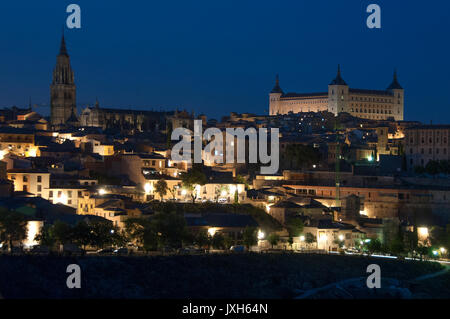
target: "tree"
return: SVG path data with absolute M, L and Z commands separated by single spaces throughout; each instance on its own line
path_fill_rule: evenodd
M 168 190 L 172 196 L 172 199 L 175 200 L 176 198 L 176 196 L 178 189 L 179 186 L 175 185 L 171 188 L 168 188 Z
M 160 238 L 160 242 L 161 244 L 176 248 L 181 246 L 187 230 L 186 227 L 186 221 L 183 215 L 175 212 L 171 212 L 167 213 L 158 213 L 154 216 L 152 221 L 154 224 L 155 230 Z
M 235 182 L 239 184 L 243 184 L 245 185 L 245 189 L 248 189 L 249 185 L 249 184 L 246 178 L 245 179 L 242 175 L 238 174 L 234 179 Z
M 9 245 L 10 250 L 12 253 L 13 243 L 15 241 L 23 241 L 27 236 L 27 222 L 24 216 L 18 213 L 9 211 L 0 212 L 0 242 L 4 243 Z
M 421 262 L 422 261 L 424 257 L 428 256 L 429 252 L 429 247 L 421 245 L 418 245 L 417 250 L 418 255 L 419 254 Z
M 157 233 L 153 223 L 149 219 L 139 218 L 132 218 L 125 221 L 125 234 L 128 240 L 134 242 L 141 247 L 146 251 L 157 250 L 159 242 L 159 237 Z
M 92 222 L 90 225 L 91 238 L 90 243 L 91 245 L 101 249 L 108 245 L 113 245 L 113 234 L 118 231 L 117 227 L 113 226 L 110 222 L 99 221 L 97 222 Z
M 167 182 L 163 179 L 161 179 L 156 183 L 155 188 L 156 193 L 158 193 L 162 201 L 165 195 L 167 194 L 168 188 Z
M 306 232 L 305 238 L 305 242 L 306 242 L 308 246 L 314 243 L 316 243 L 316 236 L 315 236 L 312 234 L 308 232 L 307 234 Z
M 71 242 L 72 238 L 72 230 L 70 226 L 66 223 L 63 222 L 59 220 L 58 220 L 56 221 L 55 221 L 50 230 L 53 237 L 56 243 L 63 245 Z
M 294 217 L 290 217 L 292 218 L 288 218 L 286 222 L 286 227 L 288 231 L 290 237 L 298 237 L 303 231 L 304 226 L 303 222 L 300 218 Z
M 194 243 L 200 247 L 200 248 L 204 248 L 206 245 L 208 248 L 211 242 L 211 239 L 207 231 L 203 229 L 202 229 L 198 231 L 194 238 Z
M 382 249 L 382 245 L 379 239 L 372 239 L 367 243 L 366 247 L 369 254 L 370 255 L 376 252 L 380 252 Z
M 234 245 L 234 239 L 227 235 L 224 235 L 224 245 L 225 249 L 229 249 L 230 247 Z
M 192 200 L 194 204 L 197 197 L 197 194 L 195 190 L 196 186 L 199 185 L 201 186 L 206 184 L 207 180 L 206 176 L 201 169 L 197 168 L 194 168 L 189 171 L 183 174 L 182 175 L 181 177 L 184 188 L 188 190 L 190 193 Z
M 76 244 L 84 248 L 85 250 L 86 246 L 90 244 L 92 240 L 91 235 L 91 227 L 84 221 L 82 221 L 78 223 L 71 229 L 71 240 Z
M 271 245 L 272 249 L 273 249 L 275 245 L 277 245 L 280 239 L 280 236 L 279 235 L 275 233 L 271 233 L 268 237 L 267 239 L 268 241 Z
M 448 224 L 445 228 L 437 226 L 432 227 L 430 233 L 430 238 L 431 245 L 435 246 L 444 247 L 450 249 L 450 224 Z
M 224 185 L 219 185 L 221 186 L 216 186 L 215 189 L 215 198 L 216 204 L 221 196 L 222 192 L 228 192 L 229 190 L 228 186 Z
M 417 251 L 418 243 L 418 238 L 417 227 L 414 227 L 414 230 L 411 232 L 406 232 L 405 235 L 405 249 L 408 253 L 415 254 L 413 253 Z
M 289 236 L 288 241 L 288 243 L 291 249 L 292 249 L 293 244 L 294 242 L 293 237 Z
M 399 255 L 401 255 L 404 251 L 405 250 L 403 237 L 402 234 L 400 234 L 394 238 L 388 245 L 388 250 L 392 253 L 398 256 Z
M 216 249 L 225 249 L 225 239 L 224 235 L 218 232 L 216 232 L 212 238 L 211 241 L 211 245 Z
M 56 242 L 56 241 L 51 230 L 51 226 L 47 225 L 46 224 L 36 236 L 35 239 L 40 245 L 49 247 L 49 250 L 53 248 Z
M 243 234 L 243 239 L 244 245 L 248 248 L 246 249 L 250 249 L 250 247 L 256 245 L 257 243 L 257 231 L 255 227 L 248 227 L 248 226 L 244 229 Z

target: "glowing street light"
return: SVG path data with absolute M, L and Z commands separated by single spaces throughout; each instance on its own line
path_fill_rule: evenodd
M 3 150 L 0 150 L 0 160 L 3 160 L 5 155 L 7 154 L 7 151 Z
M 300 236 L 300 241 L 303 242 L 305 241 L 305 236 L 301 235 L 303 236 Z
M 153 190 L 153 185 L 149 183 L 147 183 L 144 185 L 144 189 L 146 194 L 150 194 Z
M 340 234 L 342 235 L 339 235 L 339 239 L 340 241 L 344 241 L 344 235 Z
M 258 233 L 257 238 L 258 236 L 258 240 L 263 240 L 265 237 L 265 233 L 263 231 L 259 230 Z
M 101 188 L 102 189 L 99 189 L 98 193 L 99 191 L 99 195 L 103 195 L 102 196 L 106 194 L 107 193 L 105 189 Z
M 215 228 L 209 228 L 208 230 L 208 234 L 212 237 L 214 236 L 217 231 L 217 229 Z
M 443 246 L 442 248 L 441 246 L 440 251 L 442 254 L 446 253 L 446 250 Z

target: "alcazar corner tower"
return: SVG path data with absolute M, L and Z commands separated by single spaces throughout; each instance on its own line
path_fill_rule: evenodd
M 55 126 L 66 124 L 71 118 L 76 117 L 76 87 L 74 81 L 74 73 L 70 64 L 70 59 L 67 50 L 65 40 L 63 34 L 61 42 L 60 51 L 57 57 L 57 61 L 53 73 L 53 79 L 50 88 L 51 121 L 51 125 Z
M 269 103 L 270 115 L 306 112 L 313 112 L 328 111 L 336 115 L 343 112 L 347 112 L 353 116 L 361 118 L 377 120 L 384 120 L 393 119 L 396 121 L 403 121 L 404 117 L 404 90 L 398 81 L 396 70 L 394 73 L 392 82 L 386 90 L 356 89 L 349 87 L 342 77 L 339 65 L 335 79 L 328 86 L 328 92 L 310 93 L 284 93 L 280 86 L 278 76 L 277 76 L 275 85 L 269 95 Z

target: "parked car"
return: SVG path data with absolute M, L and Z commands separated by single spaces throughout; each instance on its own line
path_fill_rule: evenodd
M 235 252 L 244 252 L 246 251 L 246 247 L 241 245 L 236 245 L 238 246 L 232 246 L 230 249 L 230 251 Z
M 114 253 L 114 249 L 110 248 L 103 248 L 105 249 L 101 249 L 96 252 L 97 254 L 104 255 L 109 255 Z
M 163 247 L 162 250 L 163 253 L 172 253 L 176 252 L 176 250 L 170 247 Z
M 73 244 L 65 244 L 67 245 L 63 245 L 62 250 L 63 255 L 84 255 L 85 253 L 85 251 L 79 247 Z
M 50 251 L 49 247 L 45 246 L 37 245 L 31 248 L 29 252 L 32 254 L 41 255 L 47 255 L 51 252 Z
M 123 248 L 119 248 L 114 250 L 114 254 L 121 255 L 128 255 L 129 253 L 129 252 L 128 248 L 122 247 Z
M 205 249 L 198 248 L 191 246 L 187 246 L 189 247 L 185 247 L 178 249 L 177 253 L 178 252 L 180 254 L 201 254 L 205 253 Z
M 226 198 L 219 198 L 218 201 L 219 204 L 226 204 L 228 202 Z

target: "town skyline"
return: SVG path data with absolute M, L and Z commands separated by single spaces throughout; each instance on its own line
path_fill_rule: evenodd
M 263 115 L 268 114 L 268 94 L 273 86 L 275 75 L 279 74 L 283 89 L 287 92 L 310 92 L 323 90 L 334 76 L 337 64 L 341 64 L 345 79 L 351 86 L 359 88 L 385 88 L 391 81 L 393 69 L 397 69 L 400 81 L 407 92 L 405 96 L 405 120 L 420 120 L 424 123 L 448 123 L 447 107 L 450 103 L 449 97 L 445 93 L 445 76 L 450 70 L 448 62 L 442 58 L 449 49 L 444 45 L 438 50 L 411 50 L 411 42 L 404 48 L 399 47 L 405 44 L 397 32 L 391 32 L 395 21 L 400 22 L 404 17 L 400 16 L 395 20 L 393 14 L 413 9 L 402 8 L 382 2 L 384 29 L 389 28 L 390 32 L 368 30 L 361 24 L 354 35 L 354 44 L 344 36 L 338 47 L 351 44 L 345 54 L 330 50 L 338 41 L 321 28 L 315 34 L 327 39 L 317 51 L 312 45 L 317 42 L 300 27 L 288 32 L 291 36 L 297 32 L 299 41 L 314 40 L 301 50 L 293 44 L 284 49 L 275 44 L 267 48 L 259 35 L 242 58 L 234 58 L 231 51 L 237 49 L 243 52 L 243 36 L 239 36 L 234 40 L 222 33 L 213 38 L 209 38 L 210 48 L 206 51 L 197 46 L 195 57 L 178 31 L 159 28 L 156 34 L 143 27 L 131 28 L 138 25 L 121 26 L 114 39 L 99 26 L 106 25 L 116 31 L 119 27 L 107 23 L 111 17 L 118 17 L 118 7 L 114 1 L 105 15 L 97 16 L 101 11 L 99 6 L 81 2 L 83 9 L 83 27 L 78 30 L 65 30 L 68 48 L 71 55 L 77 89 L 77 105 L 79 110 L 86 105 L 93 105 L 97 98 L 103 107 L 164 110 L 184 109 L 218 119 L 236 110 Z M 3 60 L 13 61 L 5 66 L 0 78 L 0 85 L 9 89 L 0 93 L 1 107 L 16 106 L 23 107 L 29 104 L 46 105 L 49 112 L 49 99 L 48 88 L 61 34 L 61 25 L 64 18 L 58 5 L 50 8 L 30 5 L 36 11 L 46 15 L 49 20 L 36 25 L 36 31 L 30 32 L 23 27 L 18 27 L 22 38 L 11 38 L 11 45 L 2 49 Z M 418 47 L 420 42 L 434 40 L 443 29 L 434 26 L 414 25 L 425 37 L 419 37 L 413 44 Z M 364 6 L 344 5 L 340 8 L 331 3 L 323 8 L 331 23 L 339 21 L 330 10 L 357 12 Z M 195 44 L 210 33 L 195 25 L 183 34 Z M 261 30 L 263 35 L 272 36 L 278 32 L 279 39 L 286 39 L 281 26 L 270 23 L 272 30 L 267 25 Z M 252 33 L 244 23 L 240 14 L 236 23 L 230 26 L 230 32 L 239 26 L 247 37 Z M 9 3 L 10 15 L 1 23 L 5 23 L 17 14 L 30 14 L 13 10 L 18 8 Z M 305 8 L 316 18 L 317 7 L 306 3 Z M 346 22 L 357 25 L 363 17 L 362 13 Z M 120 40 L 127 46 L 134 46 L 136 50 L 125 50 L 119 47 Z M 207 20 L 213 29 L 222 28 L 208 16 Z M 387 43 L 393 49 L 388 52 L 377 47 Z M 421 114 L 422 105 L 431 105 L 426 115 Z M 124 21 L 129 22 L 135 11 L 128 11 Z M 162 39 L 167 33 L 172 34 L 174 42 Z M 271 5 L 264 5 L 262 9 L 265 17 Z M 45 114 L 46 107 L 39 107 L 38 111 Z M 344 20 L 341 26 L 345 31 L 348 27 Z M 36 33 L 40 34 L 39 41 L 32 36 Z M 426 34 L 431 31 L 435 33 L 431 38 Z M 93 24 L 95 16 L 101 23 Z M 202 12 L 213 8 L 207 5 Z M 136 71 L 136 63 L 143 66 Z M 364 59 L 359 57 L 364 50 Z M 222 52 L 228 46 L 230 51 Z

